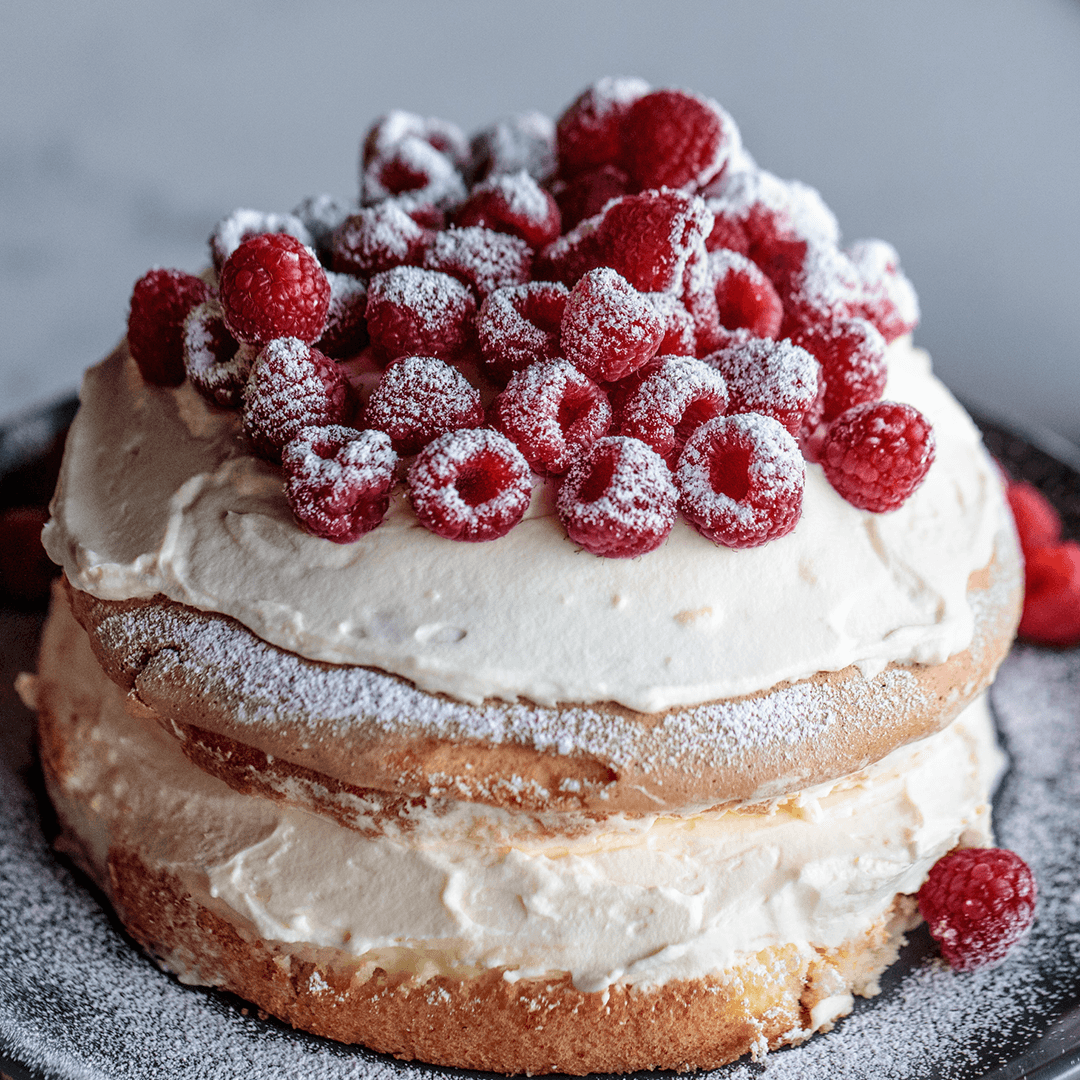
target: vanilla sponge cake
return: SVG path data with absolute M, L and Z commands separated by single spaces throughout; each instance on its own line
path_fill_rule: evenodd
M 194 308 L 205 342 L 234 340 L 214 387 L 253 373 L 238 403 L 206 392 L 205 367 L 166 377 L 169 344 L 135 323 L 127 341 L 86 375 L 44 543 L 66 574 L 47 627 L 38 678 L 23 689 L 38 709 L 43 766 L 68 849 L 103 888 L 132 935 L 184 981 L 225 987 L 307 1031 L 442 1065 L 533 1073 L 710 1067 L 824 1032 L 876 983 L 917 917 L 911 895 L 950 849 L 990 843 L 989 793 L 1001 763 L 984 697 L 1019 617 L 1019 556 L 996 470 L 969 418 L 934 377 L 896 303 L 821 314 L 815 303 L 838 303 L 830 274 L 856 273 L 803 188 L 789 190 L 810 217 L 776 225 L 775 184 L 742 152 L 729 118 L 705 101 L 628 82 L 594 87 L 589 124 L 645 100 L 627 123 L 642 131 L 668 108 L 705 118 L 690 179 L 650 187 L 648 158 L 633 154 L 629 192 L 537 253 L 533 271 L 589 276 L 588 259 L 638 273 L 612 220 L 673 205 L 682 231 L 651 238 L 666 255 L 618 293 L 627 310 L 590 295 L 584 311 L 607 329 L 574 375 L 617 431 L 626 401 L 677 344 L 710 394 L 671 421 L 678 439 L 725 438 L 724 402 L 740 401 L 769 445 L 791 443 L 801 502 L 785 535 L 746 547 L 716 543 L 671 505 L 662 536 L 631 558 L 605 558 L 568 539 L 557 497 L 564 480 L 532 459 L 518 522 L 485 544 L 450 540 L 419 514 L 413 471 L 395 470 L 387 432 L 360 429 L 391 348 L 369 301 L 371 345 L 328 362 L 297 337 L 275 347 L 244 338 L 267 312 L 230 299 L 244 277 L 223 249 L 219 309 Z M 520 222 L 540 228 L 577 176 L 472 178 L 469 199 L 422 186 L 380 198 L 378 216 L 348 218 L 380 259 L 405 235 L 409 280 L 464 299 L 451 326 L 409 308 L 409 297 L 356 276 L 340 295 L 396 296 L 395 333 L 457 351 L 418 362 L 430 374 L 451 360 L 486 403 L 518 386 L 502 358 L 459 356 L 494 293 L 530 272 Z M 885 514 L 859 505 L 829 453 L 851 411 L 882 398 L 926 419 L 934 438 L 907 495 Z M 291 439 L 332 438 L 375 444 L 385 473 L 366 532 L 333 544 L 298 508 L 288 474 Z M 419 177 L 432 153 L 456 169 L 443 127 L 395 117 L 368 139 L 383 184 L 405 160 Z M 267 249 L 310 263 L 314 291 L 330 292 L 305 238 L 333 265 L 347 229 L 319 236 L 310 216 L 277 241 L 235 239 L 239 259 Z M 776 373 L 742 386 L 726 351 L 783 337 Z M 421 389 L 404 411 L 415 427 L 455 413 Z M 302 370 L 295 403 L 251 389 Z M 638 448 L 679 481 L 688 451 L 650 449 Z M 728 227 L 745 208 L 746 253 L 708 262 L 705 251 L 744 243 Z M 723 261 L 753 286 L 736 315 Z M 538 364 L 560 339 L 534 311 Z M 184 285 L 197 304 L 220 283 L 211 272 Z M 476 159 L 495 169 L 503 142 L 481 139 Z M 547 291 L 581 318 L 576 285 Z M 751 235 L 767 209 L 772 247 Z M 855 336 L 857 351 L 837 361 L 837 342 Z M 723 161 L 697 160 L 707 135 Z M 534 122 L 499 137 L 542 137 Z

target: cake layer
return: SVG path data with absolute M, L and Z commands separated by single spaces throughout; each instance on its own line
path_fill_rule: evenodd
M 421 689 L 469 701 L 526 699 L 539 704 L 612 702 L 646 713 L 766 691 L 779 683 L 855 666 L 868 678 L 892 663 L 938 664 L 972 645 L 975 622 L 967 594 L 970 577 L 990 564 L 1005 523 L 999 484 L 973 423 L 931 374 L 928 357 L 903 337 L 890 347 L 887 397 L 917 405 L 934 425 L 938 456 L 924 483 L 899 510 L 885 515 L 859 511 L 832 490 L 818 465 L 808 463 L 802 518 L 794 532 L 757 549 L 731 550 L 712 544 L 681 519 L 660 549 L 632 560 L 603 559 L 581 551 L 568 539 L 553 511 L 553 482 L 536 479 L 528 517 L 503 538 L 483 544 L 449 542 L 420 527 L 400 487 L 383 524 L 351 545 L 338 545 L 302 533 L 291 519 L 277 468 L 251 455 L 239 433 L 239 414 L 211 407 L 189 386 L 166 390 L 145 384 L 122 347 L 87 375 L 44 542 L 78 589 L 108 601 L 163 596 L 183 605 L 232 616 L 264 640 L 312 660 L 376 667 L 406 678 Z

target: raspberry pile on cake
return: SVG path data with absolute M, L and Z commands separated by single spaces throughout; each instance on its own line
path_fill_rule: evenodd
M 186 980 L 228 987 L 297 1026 L 406 1057 L 507 1073 L 708 1067 L 827 1031 L 876 980 L 917 918 L 914 896 L 942 855 L 991 843 L 988 798 L 999 760 L 984 694 L 1016 628 L 1020 572 L 1000 483 L 974 428 L 910 342 L 918 305 L 893 248 L 878 239 L 842 246 L 837 222 L 816 191 L 758 168 L 725 110 L 700 94 L 602 78 L 553 121 L 534 112 L 501 120 L 468 140 L 453 123 L 396 111 L 376 122 L 361 144 L 359 203 L 313 196 L 287 214 L 238 209 L 216 226 L 202 275 L 154 269 L 134 286 L 126 343 L 88 374 L 45 541 L 67 576 L 48 628 L 36 691 L 45 769 L 69 849 L 104 887 L 132 935 Z M 1020 934 L 1013 916 L 1007 931 L 965 929 L 967 943 L 994 942 Z

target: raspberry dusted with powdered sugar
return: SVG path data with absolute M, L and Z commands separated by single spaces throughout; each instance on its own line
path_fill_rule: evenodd
M 750 338 L 708 356 L 706 362 L 722 374 L 726 382 L 729 398 L 728 411 L 733 414 L 751 412 L 773 417 L 793 436 L 797 436 L 802 428 L 804 417 L 814 404 L 819 392 L 819 365 L 811 354 L 787 340 L 778 341 Z
M 190 382 L 201 395 L 218 406 L 237 409 L 242 403 L 244 390 L 258 350 L 257 346 L 239 344 L 225 326 L 221 305 L 215 300 L 210 300 L 193 308 L 185 321 L 183 333 L 183 351 L 185 371 Z
M 397 458 L 385 433 L 372 430 L 361 431 L 339 425 L 302 428 L 282 449 L 282 465 L 286 476 L 285 491 L 287 500 L 297 521 L 308 533 L 339 543 L 350 543 L 380 524 L 388 509 Z
M 565 234 L 541 250 L 536 256 L 533 267 L 533 275 L 536 280 L 555 281 L 571 287 L 588 271 L 606 265 L 599 246 L 597 234 L 602 218 L 601 213 L 580 222 Z
M 268 213 L 251 209 L 240 208 L 218 222 L 211 235 L 209 241 L 213 265 L 219 273 L 227 260 L 242 242 L 256 235 L 277 233 L 290 235 L 305 245 L 314 247 L 313 238 L 303 221 L 295 214 Z
M 709 253 L 708 263 L 721 326 L 729 330 L 747 329 L 757 338 L 777 338 L 783 319 L 783 304 L 773 285 L 757 265 L 745 256 L 727 249 L 720 249 Z
M 599 268 L 584 275 L 570 292 L 561 324 L 561 344 L 565 357 L 592 379 L 599 382 L 617 382 L 646 363 L 655 354 L 664 335 L 665 322 L 646 296 L 640 293 L 613 269 Z
M 630 182 L 626 172 L 614 165 L 604 165 L 566 181 L 556 181 L 552 187 L 552 193 L 560 209 L 563 228 L 569 230 L 585 219 L 599 214 L 611 200 L 631 193 Z
M 726 384 L 719 372 L 701 361 L 687 356 L 667 356 L 661 358 L 655 370 L 645 378 L 624 404 L 619 433 L 642 440 L 664 458 L 670 468 L 674 468 L 687 440 L 700 425 L 724 413 L 728 403 Z
M 351 275 L 326 271 L 331 288 L 326 325 L 322 336 L 316 344 L 323 353 L 335 359 L 344 359 L 355 356 L 367 345 L 369 340 L 366 321 L 367 283 L 362 279 Z
M 137 281 L 132 292 L 128 322 L 128 349 L 144 380 L 149 383 L 162 386 L 178 386 L 184 381 L 183 326 L 190 311 L 210 297 L 210 289 L 201 279 L 177 270 L 153 269 Z
M 364 208 L 346 218 L 333 233 L 330 241 L 332 269 L 337 272 L 367 277 L 401 265 L 420 264 L 432 236 L 431 231 L 423 228 L 394 200 L 386 200 L 374 206 Z
M 566 360 L 562 358 L 540 361 L 515 374 L 494 403 L 494 424 L 516 444 L 531 466 L 538 473 L 556 475 L 563 473 L 599 439 L 607 433 L 611 421 L 612 411 L 606 395 L 595 383 Z
M 558 282 L 530 282 L 496 290 L 485 299 L 476 318 L 477 334 L 486 375 L 498 385 L 505 385 L 513 373 L 538 360 L 551 359 L 560 355 L 560 327 L 570 290 Z
M 610 436 L 597 441 L 588 454 L 572 467 L 560 487 L 556 504 L 558 514 L 572 540 L 591 553 L 611 558 L 632 558 L 657 549 L 671 531 L 677 512 L 677 492 L 668 469 L 658 454 L 639 440 L 621 436 Z
M 259 234 L 242 242 L 224 264 L 219 278 L 219 292 L 227 326 L 234 337 L 243 342 L 264 344 L 276 338 L 291 337 L 310 343 L 319 339 L 325 327 L 330 296 L 330 286 L 323 270 L 313 252 L 288 233 Z
M 881 400 L 887 380 L 886 342 L 878 330 L 865 319 L 836 318 L 801 329 L 792 338 L 793 342 L 810 352 L 820 362 L 824 388 L 822 419 L 828 422 L 855 405 Z
M 686 443 L 674 477 L 680 493 L 679 510 L 700 533 L 716 543 L 733 548 L 756 547 L 792 532 L 801 515 L 805 468 L 799 448 L 791 434 L 775 419 L 752 412 L 716 418 L 698 428 Z
M 480 427 L 484 422 L 484 410 L 479 393 L 456 368 L 434 357 L 414 356 L 396 360 L 389 366 L 368 400 L 363 416 L 365 425 L 387 433 L 392 440 L 396 452 L 406 455 L 415 453 L 437 436 L 463 428 Z
M 514 444 L 505 435 L 490 429 L 464 429 L 443 435 L 429 443 L 413 462 L 408 477 L 410 499 L 421 524 L 436 534 L 449 539 L 475 542 L 493 540 L 504 535 L 521 520 L 531 501 L 531 476 L 528 463 Z
M 471 290 L 456 278 L 437 271 L 408 266 L 399 266 L 374 276 L 369 283 L 366 316 L 368 332 L 377 355 L 386 361 L 409 355 L 428 355 L 450 360 L 458 357 L 472 340 L 475 332 L 476 301 Z
M 469 169 L 470 181 L 475 184 L 495 175 L 515 173 L 523 169 L 540 183 L 546 183 L 555 171 L 555 126 L 550 117 L 537 111 L 529 111 L 504 118 L 474 135 L 470 144 L 471 159 Z
M 916 293 L 911 283 L 900 268 L 898 253 L 893 246 L 878 238 L 858 241 L 846 250 L 846 254 L 858 270 L 866 289 L 866 296 L 863 302 L 863 314 L 876 326 L 888 343 L 913 330 L 919 321 L 919 307 Z
M 643 79 L 631 77 L 604 77 L 588 87 L 562 114 L 556 124 L 556 145 L 558 156 L 558 174 L 566 180 L 605 166 L 619 164 L 623 155 L 622 124 L 632 105 L 650 91 L 650 85 Z
M 403 110 L 392 110 L 377 120 L 368 131 L 363 142 L 361 160 L 364 168 L 380 157 L 385 158 L 405 139 L 414 137 L 426 142 L 436 150 L 445 155 L 460 169 L 467 163 L 469 156 L 468 140 L 456 124 L 439 118 L 425 117 Z
M 455 206 L 464 200 L 466 193 L 464 181 L 453 161 L 424 138 L 407 135 L 392 146 L 376 154 L 363 167 L 361 178 L 362 199 L 365 204 L 372 204 L 397 195 L 405 205 L 415 206 L 428 204 L 443 208 Z
M 907 404 L 880 401 L 852 407 L 830 423 L 819 452 L 819 460 L 831 485 L 848 502 L 861 509 L 881 513 L 899 508 L 922 482 L 934 459 L 935 441 L 931 425 L 919 411 Z
M 712 216 L 701 198 L 676 191 L 662 190 L 627 196 L 609 205 L 603 212 L 595 231 L 595 242 L 601 265 L 614 269 L 641 292 L 673 292 L 682 288 L 686 269 L 691 257 L 700 252 L 704 256 L 704 241 L 712 226 Z
M 651 293 L 646 295 L 650 302 L 664 320 L 664 336 L 657 351 L 658 356 L 694 356 L 696 352 L 696 338 L 694 318 L 682 301 L 671 293 Z
M 500 174 L 490 177 L 473 188 L 467 200 L 454 216 L 455 224 L 460 227 L 478 226 L 509 234 L 517 237 L 533 248 L 541 247 L 557 238 L 561 230 L 561 214 L 555 199 L 546 191 L 523 169 L 511 174 Z
M 353 393 L 343 371 L 329 358 L 297 338 L 279 338 L 268 343 L 258 355 L 244 392 L 243 427 L 259 455 L 271 460 L 278 460 L 283 446 L 295 437 L 302 428 L 345 423 L 350 420 L 354 406 Z
M 719 174 L 733 151 L 742 141 L 732 118 L 714 101 L 688 92 L 677 90 L 659 90 L 641 97 L 631 106 L 621 123 L 623 164 L 638 190 L 667 187 L 697 191 Z
M 450 274 L 472 288 L 480 302 L 498 288 L 523 284 L 530 279 L 533 254 L 531 247 L 518 237 L 478 226 L 470 226 L 437 233 L 425 255 L 424 264 L 426 268 Z
M 938 943 L 943 956 L 956 971 L 968 971 L 1000 961 L 1034 922 L 1037 894 L 1036 880 L 1025 861 L 1010 850 L 994 848 L 964 848 L 946 855 L 933 866 L 918 894 L 919 908 L 931 934 Z

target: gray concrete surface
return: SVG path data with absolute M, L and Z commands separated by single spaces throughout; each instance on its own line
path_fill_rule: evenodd
M 925 318 L 916 338 L 933 351 L 938 370 L 955 390 L 998 415 L 1047 426 L 1080 441 L 1080 6 L 1077 0 L 719 0 L 545 0 L 398 0 L 394 4 L 315 0 L 302 6 L 274 0 L 180 4 L 60 0 L 5 5 L 0 50 L 0 417 L 73 388 L 84 365 L 106 352 L 123 330 L 131 284 L 152 264 L 198 269 L 212 223 L 238 205 L 287 210 L 309 192 L 354 195 L 357 142 L 373 117 L 393 106 L 449 117 L 471 130 L 509 111 L 535 107 L 556 115 L 583 86 L 601 74 L 638 73 L 657 85 L 685 85 L 716 97 L 732 112 L 761 165 L 819 187 L 849 237 L 879 235 L 895 243 L 920 294 Z

